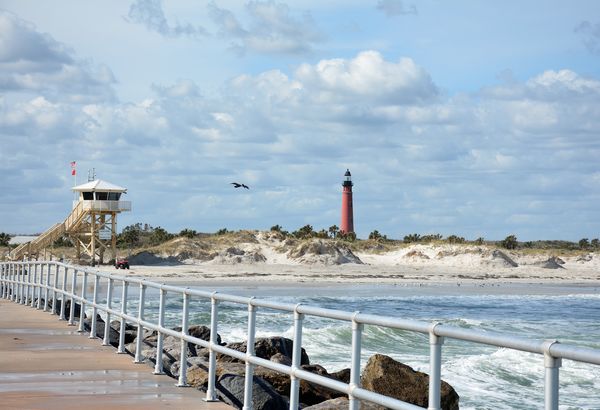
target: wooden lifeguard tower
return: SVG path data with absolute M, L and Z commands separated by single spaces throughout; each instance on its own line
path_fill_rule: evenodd
M 126 193 L 126 189 L 102 180 L 93 180 L 81 185 L 76 186 L 71 189 L 79 194 L 79 199 L 73 203 L 73 210 L 65 222 L 65 232 L 76 247 L 77 259 L 81 258 L 82 249 L 91 259 L 92 266 L 98 261 L 101 265 L 104 261 L 104 255 L 106 251 L 111 251 L 112 260 L 116 260 L 116 242 L 117 214 L 123 211 L 131 211 L 131 201 L 120 201 L 121 196 Z
M 84 184 L 73 187 L 72 190 L 78 194 L 78 200 L 74 201 L 71 213 L 64 222 L 56 224 L 34 240 L 21 245 L 12 251 L 10 255 L 12 260 L 17 260 L 26 256 L 33 257 L 41 250 L 50 246 L 58 239 L 66 235 L 75 246 L 77 259 L 81 259 L 82 251 L 91 259 L 91 264 L 103 263 L 105 252 L 110 251 L 112 259 L 116 260 L 116 241 L 117 215 L 124 211 L 131 211 L 131 201 L 121 201 L 121 196 L 126 193 L 127 189 L 102 180 L 93 180 Z

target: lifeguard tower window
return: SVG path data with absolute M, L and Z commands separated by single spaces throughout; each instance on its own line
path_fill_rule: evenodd
M 96 200 L 108 200 L 108 193 L 106 192 L 96 192 Z
M 84 201 L 85 200 L 93 200 L 93 192 L 82 192 Z
M 108 200 L 114 201 L 118 201 L 120 199 L 121 193 L 115 192 L 112 192 L 108 193 Z

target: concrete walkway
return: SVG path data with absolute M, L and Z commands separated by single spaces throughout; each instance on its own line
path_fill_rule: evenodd
M 222 403 L 207 403 L 203 401 L 204 393 L 192 388 L 179 388 L 175 386 L 176 380 L 166 376 L 153 375 L 152 368 L 145 364 L 134 364 L 131 355 L 118 355 L 113 347 L 103 347 L 99 339 L 89 339 L 87 334 L 78 334 L 76 326 L 68 326 L 65 321 L 59 321 L 57 316 L 12 302 L 0 298 L 0 408 L 5 410 L 12 409 L 87 409 L 187 409 L 226 410 L 232 408 Z

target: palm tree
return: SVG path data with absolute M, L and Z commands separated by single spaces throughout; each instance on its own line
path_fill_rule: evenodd
M 339 230 L 338 226 L 334 224 L 328 228 L 328 232 L 330 233 L 332 238 L 336 238 L 339 232 Z

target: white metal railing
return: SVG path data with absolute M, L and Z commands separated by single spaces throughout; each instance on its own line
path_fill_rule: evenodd
M 454 327 L 449 325 L 322 308 L 300 304 L 289 304 L 160 284 L 146 280 L 115 275 L 53 261 L 9 262 L 0 264 L 0 294 L 2 298 L 48 311 L 51 297 L 51 313 L 56 314 L 60 295 L 61 320 L 67 320 L 65 309 L 67 299 L 71 300 L 68 324 L 75 325 L 75 302 L 80 302 L 79 331 L 84 332 L 83 317 L 86 306 L 92 308 L 90 338 L 96 338 L 96 315 L 99 310 L 106 313 L 103 344 L 108 346 L 111 316 L 120 318 L 118 353 L 125 353 L 125 323 L 130 322 L 138 325 L 135 363 L 143 362 L 141 354 L 144 329 L 154 330 L 158 332 L 155 374 L 163 374 L 162 348 L 165 334 L 182 340 L 178 386 L 186 386 L 188 341 L 209 349 L 209 374 L 206 400 L 215 401 L 216 354 L 221 353 L 246 362 L 244 410 L 252 409 L 252 382 L 254 366 L 260 366 L 291 376 L 290 410 L 299 409 L 299 380 L 305 380 L 347 394 L 350 410 L 358 410 L 360 400 L 366 400 L 389 408 L 414 410 L 423 408 L 360 388 L 361 341 L 364 324 L 405 330 L 429 335 L 430 358 L 428 410 L 437 410 L 441 408 L 440 400 L 442 349 L 444 338 L 448 338 L 506 348 L 540 355 L 544 363 L 545 410 L 557 410 L 559 403 L 559 371 L 562 359 L 600 365 L 600 350 L 560 343 L 555 340 L 533 340 L 506 334 Z M 349 322 L 352 330 L 350 383 L 346 383 L 302 370 L 300 365 L 304 315 L 314 316 Z M 257 357 L 254 350 L 256 315 L 259 307 L 292 313 L 294 326 L 292 364 L 288 366 Z M 219 302 L 228 302 L 248 306 L 247 352 L 243 353 L 217 344 Z M 189 301 L 193 297 L 211 300 L 210 341 L 199 339 L 188 334 Z M 164 327 L 164 322 L 167 293 L 182 295 L 181 332 Z M 149 322 L 144 315 L 147 288 L 154 288 L 160 291 L 158 323 Z M 137 316 L 127 311 L 129 285 L 137 285 L 139 289 Z M 121 282 L 121 307 L 118 311 L 112 307 L 114 283 Z M 102 305 L 98 300 L 102 279 L 106 282 L 106 302 Z M 93 276 L 93 294 L 90 300 L 87 294 L 88 280 Z

